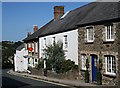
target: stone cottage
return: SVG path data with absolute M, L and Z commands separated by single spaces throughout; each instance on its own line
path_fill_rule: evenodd
M 77 24 L 79 26 L 78 35 L 78 50 L 79 68 L 82 77 L 80 78 L 84 79 L 84 75 L 86 68 L 86 66 L 85 65 L 87 57 L 89 59 L 89 63 L 90 67 L 89 68 L 90 78 L 90 82 L 96 82 L 97 80 L 97 65 L 99 61 L 99 59 L 102 59 L 103 66 L 102 67 L 102 80 L 103 84 L 115 85 L 116 83 L 116 81 L 119 75 L 118 74 L 118 70 L 119 66 L 118 62 L 119 56 L 118 58 L 119 42 L 118 44 L 119 39 L 118 35 L 120 35 L 119 32 L 120 16 L 118 12 L 120 11 L 119 4 L 120 3 L 112 2 L 103 2 L 99 2 L 95 3 L 91 3 L 89 4 L 89 8 L 91 8 L 91 11 L 87 12 L 90 13 L 81 21 Z

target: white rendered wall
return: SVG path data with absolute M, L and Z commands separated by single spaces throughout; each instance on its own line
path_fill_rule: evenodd
M 79 65 L 78 64 L 78 29 L 77 29 L 75 30 L 74 30 L 66 32 L 56 34 L 52 35 L 50 35 L 42 37 L 39 38 L 39 58 L 43 57 L 42 52 L 43 54 L 43 50 L 42 50 L 44 46 L 45 42 L 44 40 L 46 37 L 46 45 L 49 45 L 53 43 L 53 37 L 55 37 L 55 41 L 57 42 L 58 41 L 62 41 L 63 43 L 64 37 L 66 34 L 67 36 L 68 45 L 67 52 L 65 52 L 66 59 L 69 59 L 75 62 L 75 64 Z
M 28 51 L 26 50 L 24 49 L 26 48 L 22 49 L 21 51 L 16 50 L 16 54 L 14 56 L 14 61 L 15 71 L 22 71 L 20 72 L 24 71 L 27 71 L 28 66 L 28 62 L 27 58 L 25 58 L 22 56 L 28 55 Z

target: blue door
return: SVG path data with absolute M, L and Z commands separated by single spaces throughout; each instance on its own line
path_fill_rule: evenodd
M 92 55 L 92 81 L 97 81 L 97 66 L 98 60 L 97 55 Z

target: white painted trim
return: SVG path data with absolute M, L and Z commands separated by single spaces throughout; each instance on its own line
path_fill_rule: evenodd
M 108 72 L 107 69 L 107 57 L 105 57 L 105 73 L 109 75 L 116 75 L 116 73 Z M 111 70 L 112 68 L 112 58 L 110 58 L 111 60 Z M 109 56 L 109 55 L 108 54 L 108 56 Z M 115 60 L 116 60 L 116 59 L 115 58 Z
M 95 36 L 94 30 L 94 26 L 87 26 L 85 27 L 87 31 L 87 37 L 86 35 L 87 39 L 87 42 L 94 42 L 94 34 Z M 92 28 L 93 32 L 93 40 L 89 40 L 88 31 L 89 30 L 88 27 L 92 27 L 93 29 Z
M 110 28 L 110 39 L 107 39 L 108 34 L 107 36 L 108 33 L 107 32 L 107 27 L 109 26 L 105 26 L 105 31 L 106 33 L 105 32 L 106 40 L 107 41 L 114 41 L 114 39 L 112 39 L 112 33 L 111 35 L 112 30 L 114 31 L 116 31 L 112 29 L 112 26 L 110 25 L 109 24 Z
M 86 70 L 86 67 L 83 67 L 83 55 L 85 55 L 87 60 L 87 57 L 86 54 L 81 54 L 81 59 L 82 61 L 81 66 L 82 64 L 81 68 L 82 66 L 82 70 Z M 86 61 L 85 60 L 85 62 L 86 62 Z

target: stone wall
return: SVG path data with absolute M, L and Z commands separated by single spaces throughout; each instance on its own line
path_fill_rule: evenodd
M 120 22 L 119 22 L 117 27 L 118 27 L 119 30 L 117 31 L 118 43 L 118 67 L 117 65 L 118 69 L 117 74 L 118 74 L 117 77 L 117 81 L 118 79 L 117 84 L 120 88 Z M 119 12 L 120 12 L 120 11 L 119 10 Z
M 78 71 L 70 71 L 62 74 L 58 74 L 50 70 L 47 70 L 47 77 L 50 77 L 60 79 L 74 80 L 80 80 L 80 77 Z M 35 75 L 44 76 L 44 70 L 40 69 L 42 70 L 32 69 L 31 70 L 31 74 Z
M 95 37 L 94 42 L 90 43 L 86 42 L 86 32 L 87 32 L 85 28 L 86 27 L 80 27 L 78 31 L 78 53 L 79 69 L 82 77 L 80 78 L 83 79 L 84 79 L 84 75 L 83 77 L 84 71 L 82 69 L 81 65 L 82 63 L 81 58 L 81 54 L 86 54 L 89 60 L 90 64 L 89 73 L 90 71 L 90 82 L 92 82 L 92 72 L 91 59 L 91 55 L 94 54 L 98 56 L 99 59 L 100 57 L 103 61 L 103 67 L 102 71 L 103 77 L 103 84 L 109 84 L 113 85 L 114 84 L 115 86 L 116 76 L 112 77 L 113 76 L 107 76 L 105 73 L 105 60 L 104 55 L 114 55 L 116 59 L 116 68 L 118 65 L 118 46 L 119 46 L 118 42 L 119 38 L 117 37 L 118 33 L 118 23 L 116 22 L 117 23 L 113 23 L 113 26 L 116 33 L 115 34 L 116 36 L 114 41 L 112 42 L 105 42 L 103 36 L 103 31 L 105 27 L 104 25 L 94 25 L 94 35 L 95 33 L 94 37 L 94 39 Z M 118 68 L 116 69 L 116 73 L 117 75 Z

